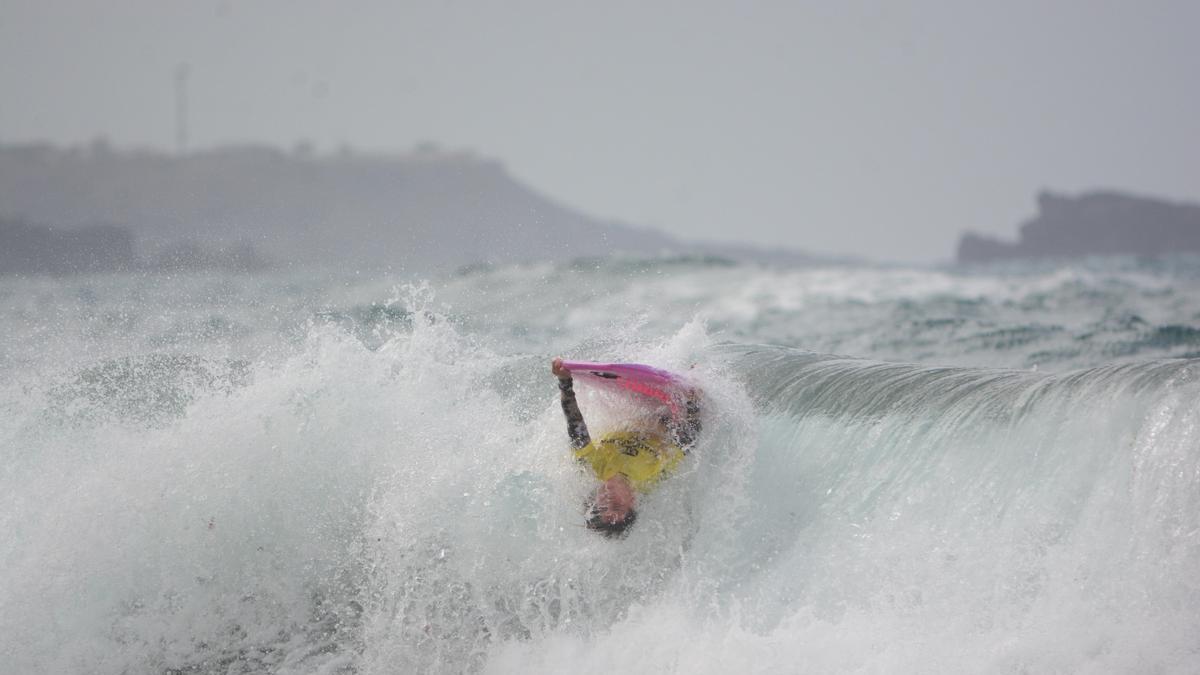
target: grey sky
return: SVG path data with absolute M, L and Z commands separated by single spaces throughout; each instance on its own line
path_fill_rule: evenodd
M 684 237 L 739 240 L 893 259 L 948 259 L 963 228 L 1011 236 L 1041 187 L 1072 191 L 1104 186 L 1200 202 L 1200 2 L 607 2 L 566 0 L 483 2 L 351 2 L 102 0 L 0 0 L 0 141 L 84 142 L 103 133 L 117 145 L 174 146 L 172 73 L 179 62 L 190 63 L 191 147 L 244 140 L 291 146 L 305 138 L 325 152 L 345 143 L 363 150 L 403 150 L 425 139 L 501 159 L 515 175 L 544 193 L 588 213 L 658 227 Z

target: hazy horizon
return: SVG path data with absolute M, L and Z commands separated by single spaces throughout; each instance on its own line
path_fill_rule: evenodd
M 176 72 L 187 65 L 187 148 L 200 149 L 244 141 L 290 148 L 303 140 L 324 154 L 345 145 L 364 152 L 400 152 L 426 141 L 500 160 L 515 177 L 544 195 L 589 215 L 654 228 L 685 239 L 733 241 L 904 261 L 948 260 L 963 230 L 1013 239 L 1018 224 L 1036 211 L 1035 194 L 1043 188 L 1072 193 L 1103 187 L 1177 200 L 1200 201 L 1200 96 L 1193 83 L 1200 50 L 1190 32 L 1200 23 L 1200 6 L 1175 1 L 1130 6 L 1079 2 L 966 8 L 951 3 L 815 8 L 780 3 L 656 5 L 523 2 L 497 6 L 462 3 L 369 3 L 350 10 L 313 3 L 127 2 L 106 3 L 16 1 L 0 8 L 0 142 L 86 143 L 103 135 L 117 147 L 176 148 Z

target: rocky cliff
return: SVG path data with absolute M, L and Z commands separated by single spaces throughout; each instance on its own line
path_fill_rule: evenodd
M 960 263 L 972 263 L 1017 258 L 1075 257 L 1093 255 L 1129 255 L 1152 256 L 1175 252 L 1200 251 L 1200 205 L 1178 203 L 1111 192 L 1093 192 L 1073 197 L 1044 192 L 1038 196 L 1038 214 L 1021 226 L 1019 241 L 1011 243 L 974 234 L 966 234 L 960 241 L 957 258 Z

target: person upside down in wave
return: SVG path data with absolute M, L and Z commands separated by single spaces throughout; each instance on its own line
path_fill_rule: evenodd
M 576 460 L 590 468 L 600 483 L 588 501 L 587 527 L 611 537 L 621 537 L 637 518 L 635 506 L 638 493 L 645 494 L 651 490 L 682 461 L 692 448 L 701 429 L 700 412 L 695 391 L 689 391 L 685 403 L 683 420 L 678 420 L 664 414 L 655 428 L 636 431 L 617 431 L 604 434 L 597 440 L 592 440 L 576 400 L 571 372 L 563 366 L 561 357 L 552 360 L 552 373 L 558 377 L 561 405 L 567 421 L 569 436 Z

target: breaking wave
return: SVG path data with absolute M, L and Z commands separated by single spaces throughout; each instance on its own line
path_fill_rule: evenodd
M 977 290 L 901 291 L 898 276 L 922 288 L 943 283 L 943 274 L 884 270 L 783 272 L 684 260 L 629 268 L 618 280 L 569 267 L 470 270 L 445 281 L 436 303 L 428 286 L 322 286 L 315 301 L 282 282 L 274 290 L 291 319 L 265 318 L 246 308 L 242 279 L 196 280 L 195 288 L 225 290 L 215 307 L 178 299 L 170 316 L 109 321 L 135 280 L 94 281 L 93 321 L 14 323 L 0 363 L 10 376 L 0 387 L 0 561 L 0 654 L 15 672 L 185 673 L 600 672 L 622 667 L 632 672 L 1191 672 L 1200 658 L 1200 359 L 1186 358 L 1194 330 L 1184 320 L 1136 323 L 1096 342 L 1096 353 L 1118 349 L 1132 330 L 1154 343 L 1122 358 L 1030 371 L 1027 361 L 1066 331 L 1027 328 L 1051 323 L 1034 309 L 1008 306 L 1022 321 L 1000 322 L 979 349 L 1014 352 L 1019 369 L 846 358 L 777 345 L 746 344 L 728 326 L 761 326 L 760 339 L 834 311 L 833 279 L 849 289 L 838 307 L 859 317 L 825 336 L 907 312 L 918 332 L 875 330 L 863 344 L 911 340 L 887 349 L 965 359 L 945 304 L 1021 302 L 1077 284 L 1112 291 L 1112 278 L 967 279 Z M 649 362 L 689 373 L 705 390 L 705 434 L 680 473 L 647 498 L 633 534 L 616 543 L 584 530 L 579 512 L 590 485 L 571 463 L 546 361 L 554 349 L 575 357 Z M 591 426 L 601 429 L 631 413 L 619 402 L 585 391 L 581 403 Z M 1141 316 L 1166 316 L 1142 297 L 1166 287 L 1152 278 L 1124 287 Z M 248 331 L 184 331 L 163 349 L 163 326 L 205 326 L 214 315 Z M 612 303 L 663 308 L 658 316 L 620 313 Z M 38 360 L 28 341 L 39 334 L 53 357 Z M 919 334 L 933 329 L 951 335 L 930 346 Z M 759 293 L 717 281 L 748 277 Z M 794 293 L 800 309 L 785 310 L 783 292 Z M 9 319 L 37 311 L 9 305 Z M 557 305 L 558 331 L 543 316 Z

